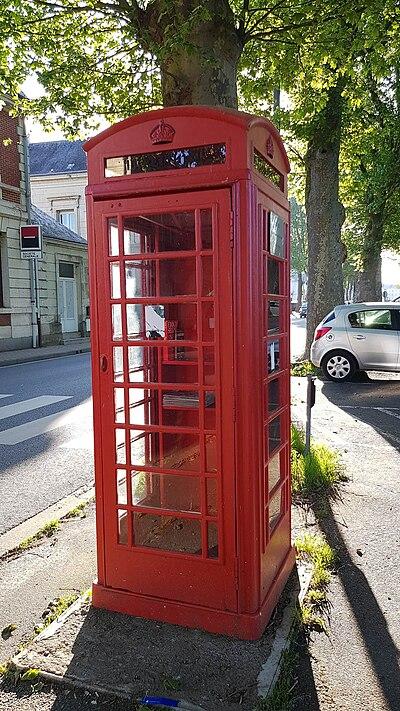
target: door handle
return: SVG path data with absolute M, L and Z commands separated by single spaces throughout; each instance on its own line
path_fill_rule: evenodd
M 366 338 L 366 336 L 364 335 L 358 334 L 353 337 L 357 340 L 365 340 Z
M 100 368 L 103 373 L 107 372 L 108 366 L 108 360 L 106 356 L 105 355 L 101 355 L 100 358 Z

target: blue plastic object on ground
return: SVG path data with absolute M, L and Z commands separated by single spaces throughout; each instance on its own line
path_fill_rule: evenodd
M 149 696 L 147 695 L 138 701 L 143 705 L 148 706 L 162 706 L 165 708 L 174 708 L 179 709 L 182 711 L 206 711 L 198 706 L 186 701 L 157 696 Z

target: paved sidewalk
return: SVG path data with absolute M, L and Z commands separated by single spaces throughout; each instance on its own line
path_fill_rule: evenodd
M 400 631 L 399 539 L 400 455 L 398 446 L 390 430 L 399 425 L 400 383 L 373 383 L 356 386 L 322 384 L 318 381 L 316 404 L 313 410 L 313 434 L 316 440 L 326 442 L 340 451 L 350 480 L 343 488 L 341 498 L 318 513 L 309 512 L 308 521 L 311 533 L 319 528 L 339 554 L 340 562 L 338 573 L 333 579 L 329 595 L 332 604 L 329 635 L 312 634 L 308 655 L 304 648 L 297 689 L 299 702 L 294 711 L 357 711 L 363 708 L 369 711 L 400 711 L 400 672 L 399 665 Z M 292 390 L 294 401 L 294 414 L 301 421 L 305 411 L 305 379 L 293 379 Z
M 90 351 L 90 338 L 73 339 L 68 343 L 62 345 L 48 346 L 37 348 L 22 349 L 18 350 L 0 352 L 0 367 L 6 365 L 11 365 L 28 362 L 71 355 Z

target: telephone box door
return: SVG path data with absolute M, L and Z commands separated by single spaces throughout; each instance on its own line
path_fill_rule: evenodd
M 127 590 L 133 593 L 235 611 L 237 607 L 235 571 L 235 511 L 233 393 L 232 252 L 230 242 L 230 193 L 229 189 L 109 201 L 94 204 L 94 257 L 96 266 L 98 370 L 99 392 L 94 394 L 98 443 L 101 436 L 102 490 L 105 551 L 105 586 Z

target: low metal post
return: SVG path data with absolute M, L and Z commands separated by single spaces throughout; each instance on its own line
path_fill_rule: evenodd
M 313 406 L 315 405 L 316 389 L 315 380 L 316 382 L 316 376 L 311 375 L 307 375 L 307 399 L 306 422 L 305 452 L 307 455 L 310 451 L 311 429 L 311 411 Z

